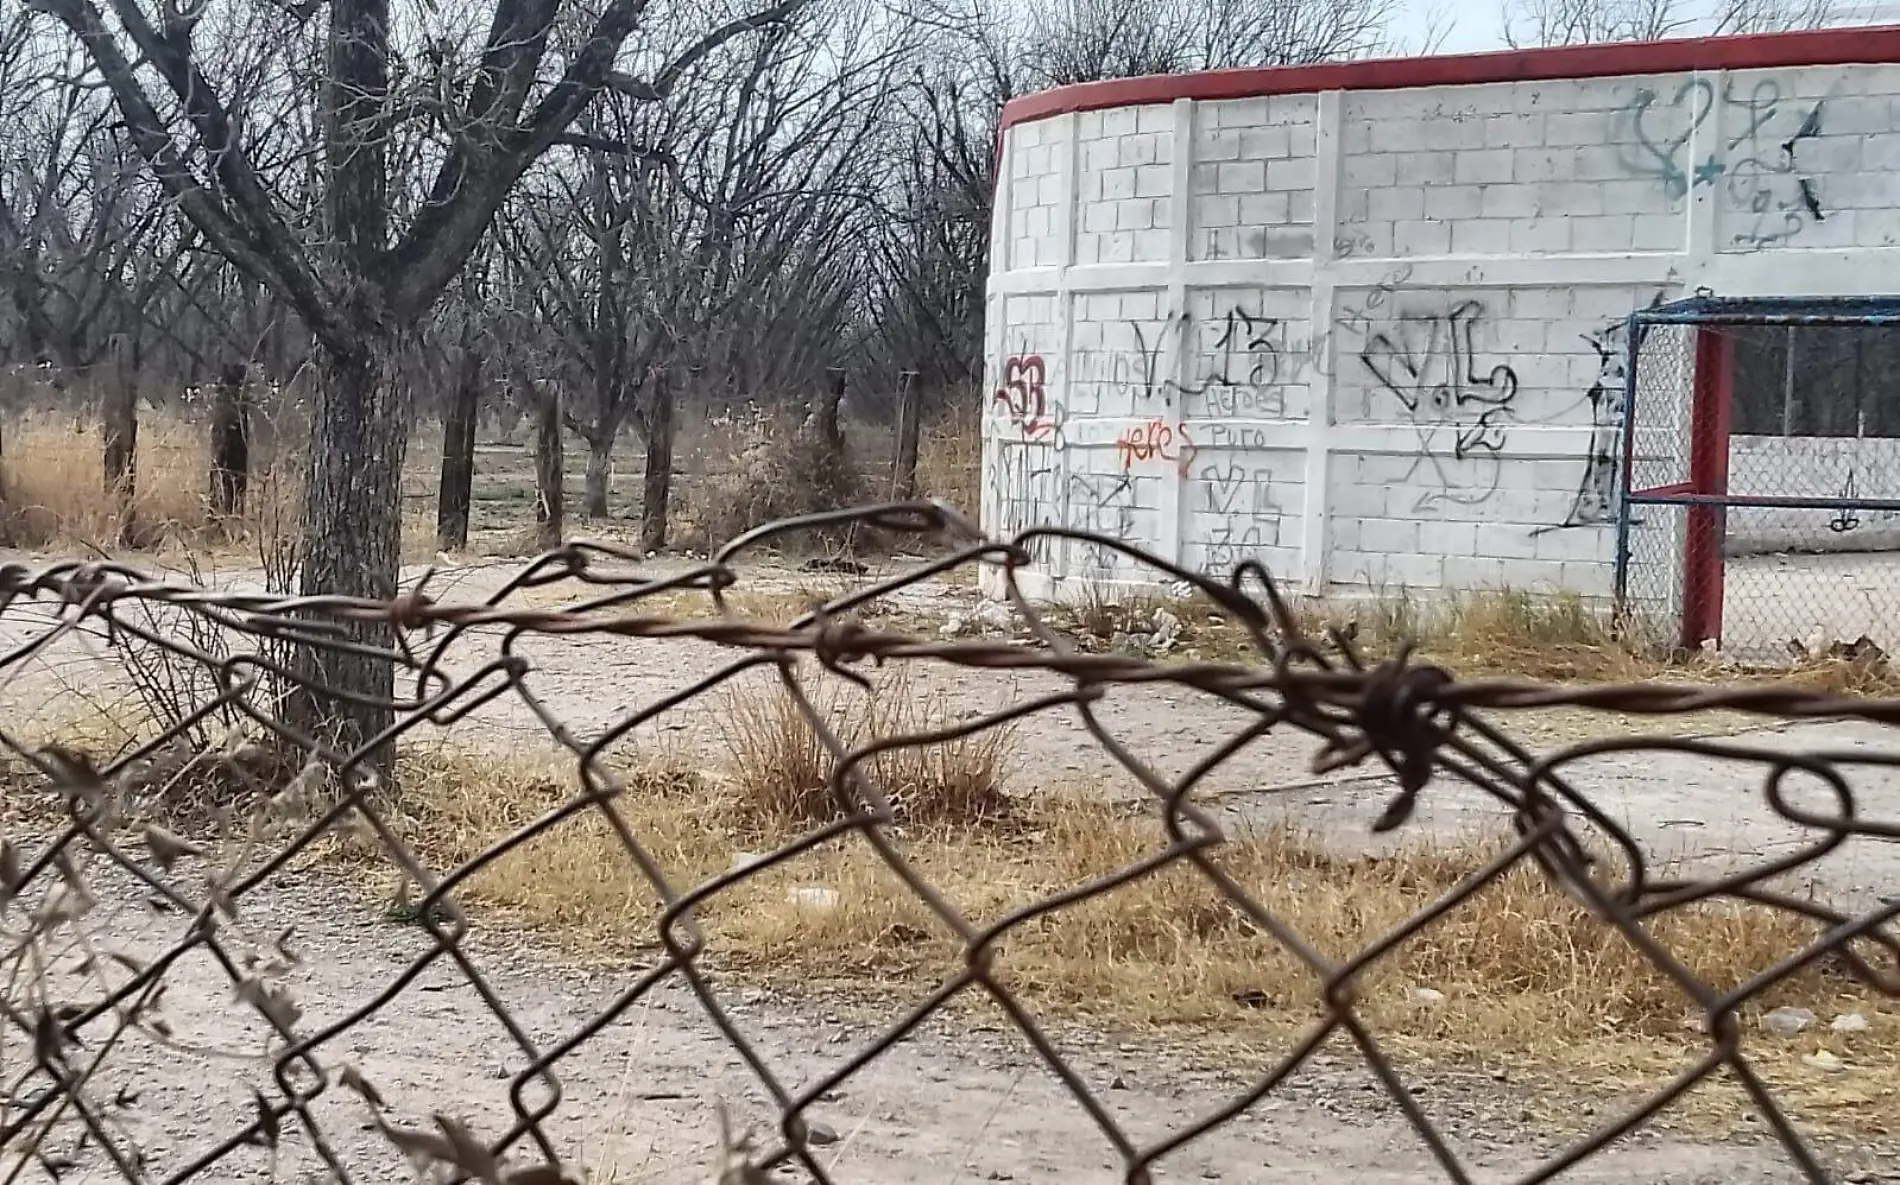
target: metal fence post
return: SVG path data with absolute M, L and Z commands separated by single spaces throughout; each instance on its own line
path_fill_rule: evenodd
M 1732 383 L 1732 346 L 1722 329 L 1705 325 L 1696 328 L 1688 463 L 1691 494 L 1702 499 L 1718 499 L 1727 494 Z M 1720 644 L 1723 612 L 1725 507 L 1711 501 L 1697 501 L 1686 507 L 1683 549 L 1683 581 L 1682 646 L 1693 649 L 1712 639 Z

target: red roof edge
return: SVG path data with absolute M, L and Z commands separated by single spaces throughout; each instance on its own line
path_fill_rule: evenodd
M 1457 55 L 1380 59 L 1315 65 L 1238 69 L 1121 79 L 1073 85 L 1020 96 L 1006 103 L 999 129 L 1065 113 L 1172 102 L 1177 99 L 1213 100 L 1345 90 L 1380 90 L 1725 70 L 1900 62 L 1900 25 L 1487 52 Z

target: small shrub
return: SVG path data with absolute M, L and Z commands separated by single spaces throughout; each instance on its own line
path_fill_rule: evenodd
M 781 519 L 849 507 L 858 501 L 866 485 L 849 449 L 834 448 L 816 423 L 815 415 L 801 419 L 792 413 L 767 411 L 755 405 L 733 425 L 737 440 L 723 472 L 713 474 L 684 494 L 678 542 L 690 547 L 709 550 L 760 525 Z
M 790 693 L 776 681 L 767 688 L 737 687 L 728 692 L 722 717 L 731 778 L 739 807 L 754 824 L 786 824 L 827 819 L 836 813 L 836 804 L 827 784 L 833 761 Z M 815 704 L 822 710 L 836 706 L 835 695 Z
M 776 681 L 768 687 L 750 686 L 730 691 L 723 715 L 731 781 L 738 808 L 754 825 L 771 828 L 806 825 L 838 818 L 841 812 L 829 784 L 835 763 L 790 692 Z M 891 802 L 897 823 L 917 825 L 976 825 L 1010 818 L 1013 804 L 1004 787 L 1006 768 L 1016 740 L 1013 730 L 1005 727 L 932 744 L 904 745 L 879 752 L 858 766 Z M 883 679 L 868 695 L 847 695 L 835 685 L 822 692 L 808 692 L 813 706 L 848 750 L 882 740 L 941 730 L 951 723 L 944 697 L 919 691 L 907 676 Z
M 1012 815 L 1013 800 L 1005 793 L 1007 767 L 1018 740 L 1012 726 L 1000 726 L 946 741 L 907 745 L 878 753 L 869 763 L 872 774 L 893 803 L 901 822 L 928 825 L 970 825 L 1001 821 Z M 952 725 L 952 713 L 944 694 L 921 689 L 901 671 L 882 680 L 869 698 L 870 706 L 858 742 L 939 731 Z

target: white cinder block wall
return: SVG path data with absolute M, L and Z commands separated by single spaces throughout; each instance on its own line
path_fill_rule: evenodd
M 988 390 L 981 515 L 993 534 L 1045 523 L 1114 534 L 1191 568 L 1219 571 L 1256 556 L 1297 590 L 1510 587 L 1610 592 L 1623 382 L 1622 321 L 1633 309 L 1705 290 L 1721 295 L 1869 294 L 1900 287 L 1900 64 L 1824 64 L 1900 57 L 1900 28 L 1376 63 L 1097 84 L 1020 99 L 1005 116 L 988 301 Z M 1680 352 L 1679 369 L 1645 367 L 1637 484 L 1683 477 L 1689 338 L 1649 342 L 1645 358 Z M 1033 593 L 1059 596 L 1065 585 L 1152 578 L 1106 548 L 1056 541 L 1038 547 Z M 1900 471 L 1880 441 L 1879 465 L 1850 454 L 1820 460 L 1856 472 L 1863 496 L 1900 497 Z M 1648 517 L 1638 562 L 1668 564 L 1679 514 Z M 1769 437 L 1737 441 L 1733 491 L 1785 445 Z M 1655 572 L 1646 594 L 1670 599 L 1670 573 Z

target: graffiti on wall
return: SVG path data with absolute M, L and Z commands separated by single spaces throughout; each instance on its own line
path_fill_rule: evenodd
M 994 446 L 994 459 L 987 468 L 984 500 L 993 510 L 993 531 L 998 537 L 1009 538 L 1046 520 L 1048 507 L 1053 501 L 1054 474 L 1051 449 L 1014 442 L 998 441 Z M 1039 563 L 1046 561 L 1050 547 L 1049 540 L 1036 540 L 1031 545 L 1032 561 Z
M 1046 389 L 1047 370 L 1042 356 L 1033 354 L 1017 354 L 1006 359 L 1001 370 L 1002 382 L 993 395 L 992 404 L 1002 408 L 1006 418 L 1028 438 L 1035 439 L 1050 435 L 1057 426 L 1048 401 Z
M 997 401 L 1004 413 L 1021 412 L 1025 427 L 987 500 L 1002 531 L 1047 521 L 1125 536 L 1136 515 L 1134 491 L 1168 466 L 1191 482 L 1181 491 L 1199 546 L 1217 563 L 1246 548 L 1279 546 L 1281 515 L 1264 474 L 1244 471 L 1247 455 L 1302 446 L 1274 425 L 1246 423 L 1245 399 L 1307 363 L 1286 344 L 1285 325 L 1251 298 L 1221 303 L 1192 322 L 1182 315 L 1128 322 L 1117 348 L 1078 355 L 1077 379 L 1102 387 L 1092 413 L 1126 420 L 1113 442 L 1116 460 L 1089 474 L 1087 465 L 1058 463 L 1048 443 L 1060 447 L 1063 419 L 1041 358 L 1022 350 L 1002 366 Z M 1369 416 L 1414 429 L 1397 448 L 1406 461 L 1390 469 L 1412 511 L 1436 515 L 1489 502 L 1503 487 L 1512 434 L 1529 424 L 1589 425 L 1576 456 L 1575 485 L 1559 494 L 1568 504 L 1529 529 L 1534 534 L 1612 524 L 1616 508 L 1625 379 L 1624 317 L 1578 337 L 1594 356 L 1594 377 L 1560 409 L 1525 405 L 1519 360 L 1499 352 L 1491 321 L 1501 296 L 1406 290 L 1409 264 L 1336 307 L 1335 324 L 1358 339 L 1339 351 L 1359 372 Z M 1162 346 L 1170 330 L 1200 334 L 1201 348 L 1181 369 L 1204 372 L 1189 384 L 1166 379 Z M 1227 399 L 1228 416 L 1183 423 L 1171 395 Z M 1059 558 L 1101 570 L 1115 561 L 1058 542 Z M 1531 389 L 1554 396 L 1568 383 L 1554 377 Z M 1567 364 L 1575 348 L 1543 358 L 1545 365 Z
M 1614 523 L 1621 440 L 1628 372 L 1627 319 L 1618 319 L 1583 337 L 1597 357 L 1597 373 L 1585 396 L 1592 433 L 1581 461 L 1582 473 L 1563 521 L 1533 530 L 1532 535 L 1579 527 L 1599 527 Z M 1652 309 L 1661 305 L 1666 296 L 1659 290 L 1649 304 Z
M 1282 418 L 1287 410 L 1282 367 L 1288 352 L 1284 324 L 1237 303 L 1226 308 L 1210 324 L 1219 328 L 1211 349 L 1200 353 L 1203 365 L 1185 381 L 1163 376 L 1162 335 L 1133 320 L 1125 323 L 1134 342 L 1133 351 L 1100 351 L 1078 354 L 1078 381 L 1095 385 L 1108 404 L 1137 410 L 1157 399 L 1172 407 L 1179 396 L 1197 417 L 1239 417 Z M 1179 319 L 1183 325 L 1190 320 L 1184 313 Z
M 1779 495 L 1816 501 L 1784 506 L 1736 506 L 1727 511 L 1728 540 L 1737 552 L 1782 551 L 1798 553 L 1892 549 L 1893 528 L 1900 515 L 1889 500 L 1900 487 L 1900 454 L 1891 438 L 1872 436 L 1814 437 L 1776 434 L 1732 437 L 1727 490 L 1733 494 Z
M 1442 502 L 1473 505 L 1486 501 L 1500 486 L 1502 462 L 1498 454 L 1504 449 L 1518 388 L 1518 376 L 1509 365 L 1501 363 L 1486 369 L 1476 361 L 1472 331 L 1485 312 L 1481 303 L 1467 299 L 1441 314 L 1407 315 L 1369 336 L 1359 356 L 1381 391 L 1399 402 L 1419 436 L 1412 464 L 1401 480 L 1424 485 L 1414 509 L 1423 510 Z M 1450 456 L 1438 443 L 1445 428 L 1451 428 Z
M 1132 410 L 1145 406 L 1151 399 L 1171 393 L 1171 385 L 1161 379 L 1160 334 L 1150 343 L 1149 333 L 1139 321 L 1124 321 L 1134 342 L 1133 349 L 1077 350 L 1074 360 L 1074 383 L 1094 387 L 1097 411 L 1124 408 Z
M 1197 472 L 1202 508 L 1217 518 L 1205 528 L 1205 539 L 1200 542 L 1202 571 L 1217 573 L 1229 571 L 1246 559 L 1255 558 L 1261 548 L 1279 546 L 1282 510 L 1271 494 L 1271 469 L 1260 465 L 1248 466 L 1231 460 L 1223 464 L 1208 464 Z
M 1635 175 L 1658 178 L 1669 201 L 1679 201 L 1691 191 L 1691 180 L 1681 161 L 1685 148 L 1716 106 L 1715 86 L 1708 79 L 1696 78 L 1681 84 L 1666 103 L 1655 89 L 1639 88 L 1629 102 L 1614 117 L 1619 126 L 1613 129 L 1611 140 L 1618 145 L 1623 166 Z M 1712 162 L 1698 167 L 1695 180 L 1698 184 L 1712 181 L 1720 175 L 1720 167 Z M 1674 134 L 1658 134 L 1658 126 L 1681 118 L 1680 131 Z
M 1160 459 L 1174 462 L 1184 476 L 1197 450 L 1184 425 L 1172 425 L 1162 419 L 1156 418 L 1124 430 L 1115 442 L 1121 466 L 1126 471 L 1136 463 Z
M 1206 465 L 1198 474 L 1206 510 L 1222 516 L 1245 516 L 1258 519 L 1277 519 L 1281 512 L 1271 493 L 1271 471 L 1265 467 L 1246 468 L 1232 460 L 1224 465 Z
M 1128 473 L 1112 474 L 1071 473 L 1065 485 L 1063 522 L 1072 529 L 1118 539 L 1137 540 L 1135 516 L 1136 507 L 1134 479 Z M 1099 572 L 1108 572 L 1127 560 L 1113 549 L 1098 542 L 1066 540 L 1081 562 L 1079 568 Z M 1078 564 L 1067 565 L 1069 572 L 1077 571 Z
M 1830 530 L 1836 533 L 1845 533 L 1855 530 L 1862 524 L 1857 508 L 1850 506 L 1841 506 L 1827 524 Z M 1857 500 L 1860 496 L 1856 482 L 1855 469 L 1850 468 L 1838 496 L 1845 501 Z
M 1592 431 L 1582 464 L 1582 472 L 1569 509 L 1561 523 L 1532 533 L 1588 526 L 1602 526 L 1613 521 L 1618 466 L 1616 456 L 1624 398 L 1627 358 L 1624 346 L 1625 324 L 1620 323 L 1584 338 L 1598 358 L 1598 374 L 1586 394 Z
M 1829 530 L 1838 534 L 1850 533 L 1869 523 L 1890 523 L 1900 517 L 1900 511 L 1845 505 L 1838 508 L 1828 523 Z M 1893 483 L 1885 478 L 1878 464 L 1863 469 L 1850 465 L 1836 496 L 1844 502 L 1854 502 L 1866 497 L 1859 486 L 1862 475 L 1870 477 L 1876 492 L 1892 488 Z
M 1246 560 L 1260 560 L 1259 549 L 1278 545 L 1278 524 L 1274 523 L 1265 528 L 1260 523 L 1249 523 L 1244 526 L 1232 521 L 1222 521 L 1210 528 L 1207 539 L 1201 543 L 1201 570 L 1206 574 L 1223 575 L 1231 572 Z
M 1213 360 L 1205 372 L 1182 387 L 1183 394 L 1200 399 L 1204 414 L 1234 417 L 1251 415 L 1277 419 L 1285 414 L 1285 392 L 1280 383 L 1284 340 L 1281 322 L 1236 304 L 1229 306 L 1218 321 L 1221 331 L 1213 346 Z
M 1698 78 L 1682 83 L 1666 101 L 1658 91 L 1642 87 L 1615 117 L 1625 125 L 1614 130 L 1624 166 L 1634 175 L 1658 178 L 1669 201 L 1679 201 L 1695 188 L 1720 186 L 1729 209 L 1742 218 L 1731 242 L 1754 250 L 1782 243 L 1826 218 L 1817 181 L 1800 163 L 1801 144 L 1823 135 L 1825 99 L 1808 104 L 1790 101 L 1774 78 L 1758 79 L 1741 90 L 1731 81 L 1718 96 L 1713 80 Z M 1699 161 L 1687 160 L 1690 143 L 1719 106 L 1725 125 L 1733 129 Z M 1672 135 L 1657 131 L 1662 124 L 1678 129 Z
M 1790 239 L 1811 223 L 1825 221 L 1817 184 L 1799 168 L 1797 152 L 1802 142 L 1822 135 L 1824 99 L 1805 109 L 1784 107 L 1778 83 L 1763 78 L 1744 99 L 1725 93 L 1724 102 L 1740 110 L 1744 127 L 1728 144 L 1729 153 L 1747 153 L 1727 166 L 1726 189 L 1732 208 L 1747 219 L 1732 238 L 1736 244 L 1760 249 Z M 1791 135 L 1777 141 L 1776 125 L 1799 118 Z
M 1388 310 L 1408 284 L 1414 272 L 1414 265 L 1405 263 L 1382 276 L 1357 303 L 1341 302 L 1334 316 L 1334 328 L 1363 341 L 1370 337 L 1377 327 L 1389 318 Z M 1315 358 L 1323 363 L 1325 354 L 1330 354 L 1323 341 L 1315 341 L 1313 352 Z

